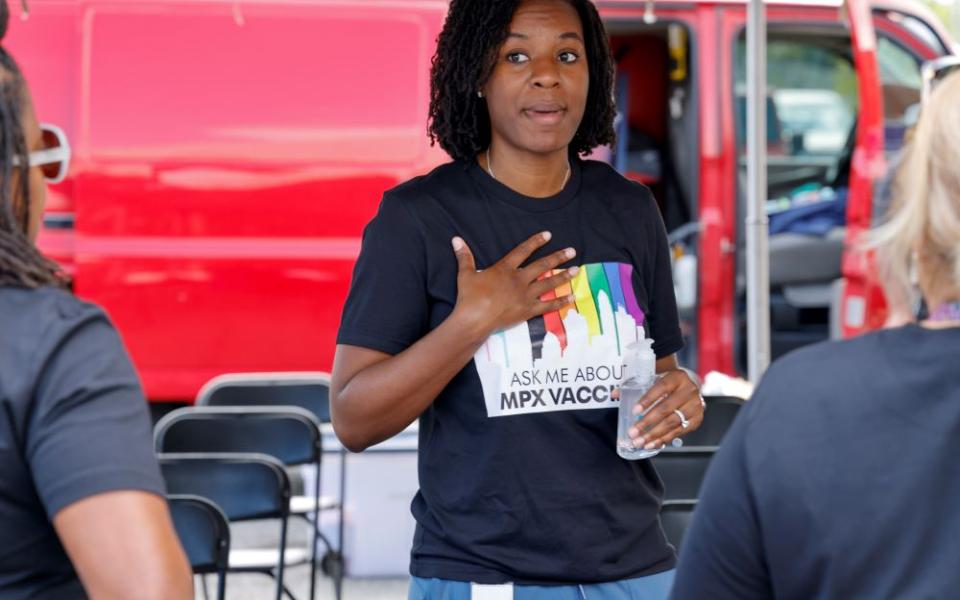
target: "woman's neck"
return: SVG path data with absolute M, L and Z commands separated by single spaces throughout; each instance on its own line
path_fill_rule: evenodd
M 535 198 L 545 198 L 555 195 L 561 191 L 571 176 L 571 166 L 566 148 L 546 155 L 512 152 L 497 145 L 493 145 L 478 157 L 479 164 L 495 179 L 518 193 Z

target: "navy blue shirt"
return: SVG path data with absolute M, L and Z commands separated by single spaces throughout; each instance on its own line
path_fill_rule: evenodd
M 658 522 L 663 485 L 648 461 L 623 461 L 615 452 L 617 402 L 609 394 L 622 378 L 621 353 L 644 326 L 658 356 L 668 356 L 682 347 L 664 227 L 650 192 L 599 162 L 573 160 L 570 181 L 557 196 L 537 199 L 519 195 L 492 178 L 473 161 L 446 164 L 387 193 L 374 220 L 368 225 L 337 342 L 396 354 L 413 344 L 449 317 L 457 298 L 457 264 L 450 239 L 461 235 L 475 255 L 478 270 L 489 267 L 530 236 L 548 229 L 554 236 L 532 259 L 572 246 L 581 271 L 570 287 L 551 293 L 576 296 L 576 305 L 495 333 L 420 417 L 419 491 L 411 505 L 417 524 L 410 571 L 415 576 L 487 583 L 561 584 L 613 581 L 669 570 L 676 560 Z
M 693 522 L 685 538 L 672 597 L 676 600 L 826 599 L 957 598 L 960 585 L 960 328 L 929 330 L 913 325 L 869 334 L 856 339 L 804 348 L 774 364 L 733 426 L 708 471 Z
M 120 490 L 138 490 L 164 495 L 164 486 L 152 450 L 151 426 L 146 404 L 131 363 L 114 328 L 101 310 L 52 287 L 34 290 L 0 287 L 0 599 L 45 598 L 64 600 L 87 597 L 50 521 L 59 511 L 74 502 L 99 493 Z

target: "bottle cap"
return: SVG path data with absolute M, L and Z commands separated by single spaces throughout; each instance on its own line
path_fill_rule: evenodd
M 624 378 L 646 378 L 654 375 L 656 358 L 652 349 L 653 340 L 645 337 L 642 326 L 637 328 L 638 340 L 626 346 L 623 358 L 624 372 Z

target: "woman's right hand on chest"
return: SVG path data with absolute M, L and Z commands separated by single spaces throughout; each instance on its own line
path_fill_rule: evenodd
M 570 281 L 578 273 L 578 267 L 572 267 L 548 277 L 540 278 L 543 274 L 552 271 L 575 256 L 575 250 L 571 248 L 559 251 L 533 262 L 525 267 L 520 267 L 535 251 L 550 240 L 550 232 L 543 232 L 535 235 L 520 244 L 495 264 L 482 271 L 477 271 L 473 254 L 462 238 L 456 236 L 452 241 L 459 267 L 457 301 L 452 317 L 460 319 L 466 325 L 488 335 L 545 313 L 557 310 L 574 302 L 572 295 L 546 300 L 541 297 Z

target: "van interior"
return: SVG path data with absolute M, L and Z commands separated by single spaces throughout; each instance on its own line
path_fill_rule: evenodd
M 678 265 L 694 266 L 682 283 L 678 278 L 678 295 L 681 321 L 686 343 L 680 359 L 684 365 L 696 368 L 696 264 L 688 261 L 695 255 L 698 186 L 698 122 L 694 66 L 691 61 L 689 31 L 684 25 L 668 22 L 658 22 L 653 24 L 635 23 L 608 23 L 611 47 L 617 67 L 616 96 L 618 115 L 616 122 L 617 145 L 600 158 L 609 160 L 624 176 L 649 186 L 657 201 L 674 249 L 675 273 Z
M 858 83 L 849 33 L 841 27 L 772 27 L 768 36 L 767 156 L 767 215 L 770 222 L 769 233 L 771 356 L 773 360 L 801 346 L 840 336 L 839 318 L 841 265 L 846 233 L 846 214 L 851 164 L 856 139 L 858 111 Z M 885 108 L 885 148 L 892 157 L 901 146 L 914 109 L 920 99 L 920 64 L 917 58 L 887 38 L 878 39 L 878 54 Z M 741 36 L 736 45 L 735 117 L 738 145 L 737 288 L 737 370 L 747 372 L 745 267 L 746 163 L 745 37 Z M 882 216 L 889 201 L 889 185 L 875 189 L 875 216 Z
M 839 281 L 845 236 L 846 203 L 858 110 L 858 87 L 849 34 L 840 26 L 779 26 L 770 28 L 768 43 L 768 216 L 770 220 L 771 350 L 774 359 L 798 347 L 838 336 Z M 675 283 L 686 347 L 679 360 L 685 365 L 696 369 L 698 204 L 698 159 L 697 68 L 691 48 L 696 42 L 687 26 L 661 20 L 652 24 L 619 22 L 607 23 L 617 67 L 617 146 L 596 157 L 607 160 L 628 177 L 650 186 L 658 202 L 673 247 Z M 746 269 L 744 220 L 746 216 L 746 36 L 735 41 L 734 119 L 738 145 L 737 263 L 735 368 L 746 374 Z M 883 37 L 878 50 L 886 111 L 887 150 L 894 153 L 901 145 L 911 108 L 919 99 L 919 59 Z

